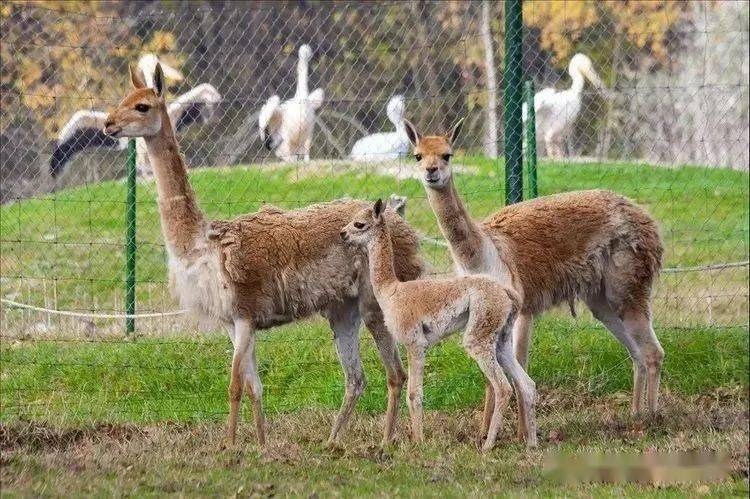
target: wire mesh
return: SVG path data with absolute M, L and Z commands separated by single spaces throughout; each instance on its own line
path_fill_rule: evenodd
M 129 88 L 127 66 L 150 52 L 183 75 L 168 79 L 168 102 L 174 105 L 179 140 L 201 206 L 209 218 L 228 218 L 256 210 L 266 202 L 288 209 L 344 197 L 374 199 L 396 193 L 408 197 L 406 218 L 423 235 L 422 250 L 434 273 L 450 272 L 451 260 L 428 204 L 404 135 L 399 109 L 423 131 L 445 132 L 456 119 L 467 117 L 455 158 L 458 189 L 476 218 L 488 215 L 504 204 L 503 157 L 502 72 L 505 49 L 503 4 L 495 2 L 176 2 L 68 3 L 7 1 L 0 6 L 2 43 L 0 281 L 2 298 L 45 309 L 118 314 L 125 310 L 125 144 L 94 133 L 101 127 L 96 114 L 114 106 Z M 667 254 L 654 299 L 654 316 L 658 327 L 748 326 L 748 7 L 746 2 L 585 2 L 524 2 L 523 78 L 535 82 L 539 195 L 579 189 L 608 188 L 631 197 L 659 220 Z M 82 418 L 113 417 L 111 412 L 165 414 L 215 412 L 217 405 L 200 405 L 207 388 L 224 403 L 226 366 L 190 363 L 153 365 L 118 357 L 133 340 L 123 337 L 123 320 L 60 316 L 2 305 L 3 373 L 24 371 L 3 384 L 4 414 L 47 414 L 56 407 L 55 390 L 75 395 Z M 170 298 L 155 189 L 144 148 L 138 148 L 137 243 L 137 313 L 173 312 L 180 307 Z M 298 83 L 299 48 L 310 46 L 309 90 L 323 89 L 306 161 L 304 146 L 292 154 L 270 151 L 259 127 L 262 108 L 274 94 L 293 101 Z M 158 391 L 157 386 L 112 389 L 124 395 L 122 405 L 95 410 L 85 404 L 96 385 L 58 386 L 66 378 L 96 382 L 110 370 L 154 368 L 212 374 L 195 376 L 166 395 L 161 409 L 138 393 Z M 138 320 L 137 329 L 149 348 L 228 349 L 228 339 L 205 339 L 203 331 L 217 329 L 184 315 Z M 337 369 L 327 325 L 309 320 L 267 335 L 274 354 L 324 352 L 330 362 L 311 357 L 304 368 Z M 317 403 L 336 405 L 342 386 L 338 383 L 318 389 Z M 105 350 L 70 357 L 56 348 L 82 344 L 105 345 Z M 363 136 L 380 133 L 373 146 L 355 145 Z M 195 404 L 169 404 L 168 397 L 194 397 Z M 41 348 L 32 356 L 19 353 L 30 344 Z M 80 111 L 83 125 L 65 128 Z M 380 365 L 369 345 L 369 366 Z M 482 390 L 477 370 L 471 381 Z M 566 321 L 565 311 L 551 311 Z

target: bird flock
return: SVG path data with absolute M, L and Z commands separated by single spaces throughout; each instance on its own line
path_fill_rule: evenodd
M 282 161 L 309 161 L 317 112 L 323 105 L 326 94 L 321 87 L 309 92 L 309 66 L 314 52 L 308 44 L 302 44 L 298 51 L 296 93 L 284 102 L 278 94 L 271 95 L 258 113 L 258 130 L 262 145 Z M 565 156 L 565 142 L 570 136 L 581 110 L 583 88 L 587 79 L 604 97 L 609 97 L 609 91 L 593 67 L 592 60 L 579 52 L 570 59 L 568 70 L 572 83 L 569 89 L 560 90 L 550 87 L 541 90 L 534 95 L 537 134 L 543 140 L 546 156 L 560 158 Z M 49 162 L 49 172 L 54 177 L 61 175 L 69 162 L 85 149 L 124 150 L 127 146 L 127 138 L 115 139 L 104 134 L 103 129 L 106 113 L 98 110 L 78 110 L 61 129 Z M 403 95 L 393 95 L 387 103 L 386 114 L 394 130 L 375 133 L 359 138 L 352 147 L 347 159 L 359 162 L 371 162 L 395 160 L 406 156 L 411 146 L 405 128 L 406 101 Z M 218 90 L 210 83 L 202 83 L 173 99 L 168 105 L 168 112 L 177 134 L 190 127 L 205 125 L 211 122 L 223 98 Z M 164 63 L 154 54 L 148 53 L 139 57 L 138 68 L 148 86 L 152 87 L 156 65 L 160 63 L 166 80 L 181 83 L 185 78 L 181 71 Z M 141 177 L 150 178 L 152 171 L 142 138 L 136 141 L 136 167 Z M 524 102 L 522 113 L 525 122 L 528 112 Z

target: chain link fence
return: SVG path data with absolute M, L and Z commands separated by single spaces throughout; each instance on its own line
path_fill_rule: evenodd
M 99 376 L 111 370 L 184 370 L 195 390 L 176 393 L 203 408 L 200 392 L 210 376 L 226 372 L 226 366 L 157 365 L 127 357 L 173 349 L 179 358 L 203 350 L 226 350 L 227 339 L 207 339 L 200 331 L 215 328 L 180 314 L 167 289 L 166 261 L 155 196 L 142 146 L 138 148 L 137 223 L 136 294 L 138 335 L 153 338 L 140 346 L 122 335 L 125 303 L 125 143 L 101 137 L 101 113 L 116 104 L 129 87 L 127 66 L 152 53 L 176 72 L 166 75 L 178 136 L 201 205 L 209 218 L 230 218 L 269 204 L 291 209 L 343 197 L 374 199 L 395 193 L 407 197 L 406 218 L 422 234 L 422 251 L 434 274 L 450 272 L 450 258 L 418 179 L 400 121 L 405 116 L 425 131 L 445 132 L 456 119 L 467 117 L 455 158 L 458 187 L 474 217 L 485 217 L 504 204 L 502 74 L 504 51 L 503 4 L 494 2 L 162 2 L 83 3 L 7 1 L 0 6 L 2 45 L 0 264 L 4 372 L 36 363 L 36 371 L 77 369 L 90 381 L 72 389 L 83 407 Z M 660 222 L 667 252 L 664 272 L 656 290 L 654 313 L 657 327 L 748 326 L 748 4 L 737 2 L 560 2 L 524 3 L 523 77 L 535 84 L 539 195 L 589 188 L 609 188 L 633 198 Z M 308 74 L 308 102 L 315 102 L 311 146 L 276 147 L 270 98 L 294 99 L 301 72 Z M 267 337 L 270 352 L 282 352 L 308 341 L 330 351 L 330 358 L 303 360 L 304 369 L 337 369 L 326 325 L 312 320 Z M 47 412 L 55 403 L 43 400 L 38 407 L 21 406 L 29 390 L 45 398 L 54 388 L 29 381 L 4 388 L 3 410 L 28 415 Z M 67 362 L 53 352 L 97 342 L 117 345 L 115 354 Z M 131 389 L 126 403 L 144 412 L 177 411 L 168 394 L 160 407 L 149 406 Z M 48 342 L 52 360 L 13 352 L 17 345 Z M 331 402 L 340 395 L 340 384 L 328 387 Z M 223 373 L 215 395 L 224 405 Z M 82 413 L 94 418 L 100 413 L 88 406 Z M 552 311 L 564 322 L 568 312 Z

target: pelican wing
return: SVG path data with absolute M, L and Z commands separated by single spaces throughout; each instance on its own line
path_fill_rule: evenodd
M 322 88 L 318 88 L 311 92 L 307 98 L 309 104 L 313 110 L 316 110 L 322 106 L 324 99 L 324 92 Z
M 50 159 L 49 168 L 50 174 L 54 177 L 60 174 L 71 159 L 80 152 L 89 148 L 124 149 L 127 139 L 116 139 L 104 134 L 103 129 L 107 114 L 103 112 L 83 110 L 75 113 L 68 122 L 64 125 L 59 134 L 57 143 Z
M 180 131 L 194 123 L 206 123 L 211 119 L 217 105 L 221 100 L 221 96 L 214 86 L 207 84 L 202 84 L 179 96 L 172 102 L 168 106 L 168 113 L 176 131 Z

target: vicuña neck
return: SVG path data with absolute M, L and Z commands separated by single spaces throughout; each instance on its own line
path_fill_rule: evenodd
M 187 170 L 181 155 L 166 108 L 162 112 L 162 128 L 156 135 L 145 138 L 149 159 L 154 171 L 158 195 L 158 202 L 163 233 L 168 246 L 178 256 L 184 256 L 195 247 L 196 241 L 205 229 L 204 215 L 198 206 L 196 198 L 188 179 Z
M 481 228 L 470 216 L 459 196 L 452 177 L 443 189 L 427 189 L 428 199 L 432 208 L 436 215 L 441 231 L 448 242 L 455 261 L 468 271 L 480 271 L 484 263 L 482 249 L 485 236 Z
M 385 222 L 373 229 L 375 232 L 373 238 L 369 243 L 368 248 L 370 272 L 371 282 L 377 294 L 384 286 L 398 282 L 394 269 L 392 247 L 389 230 Z

